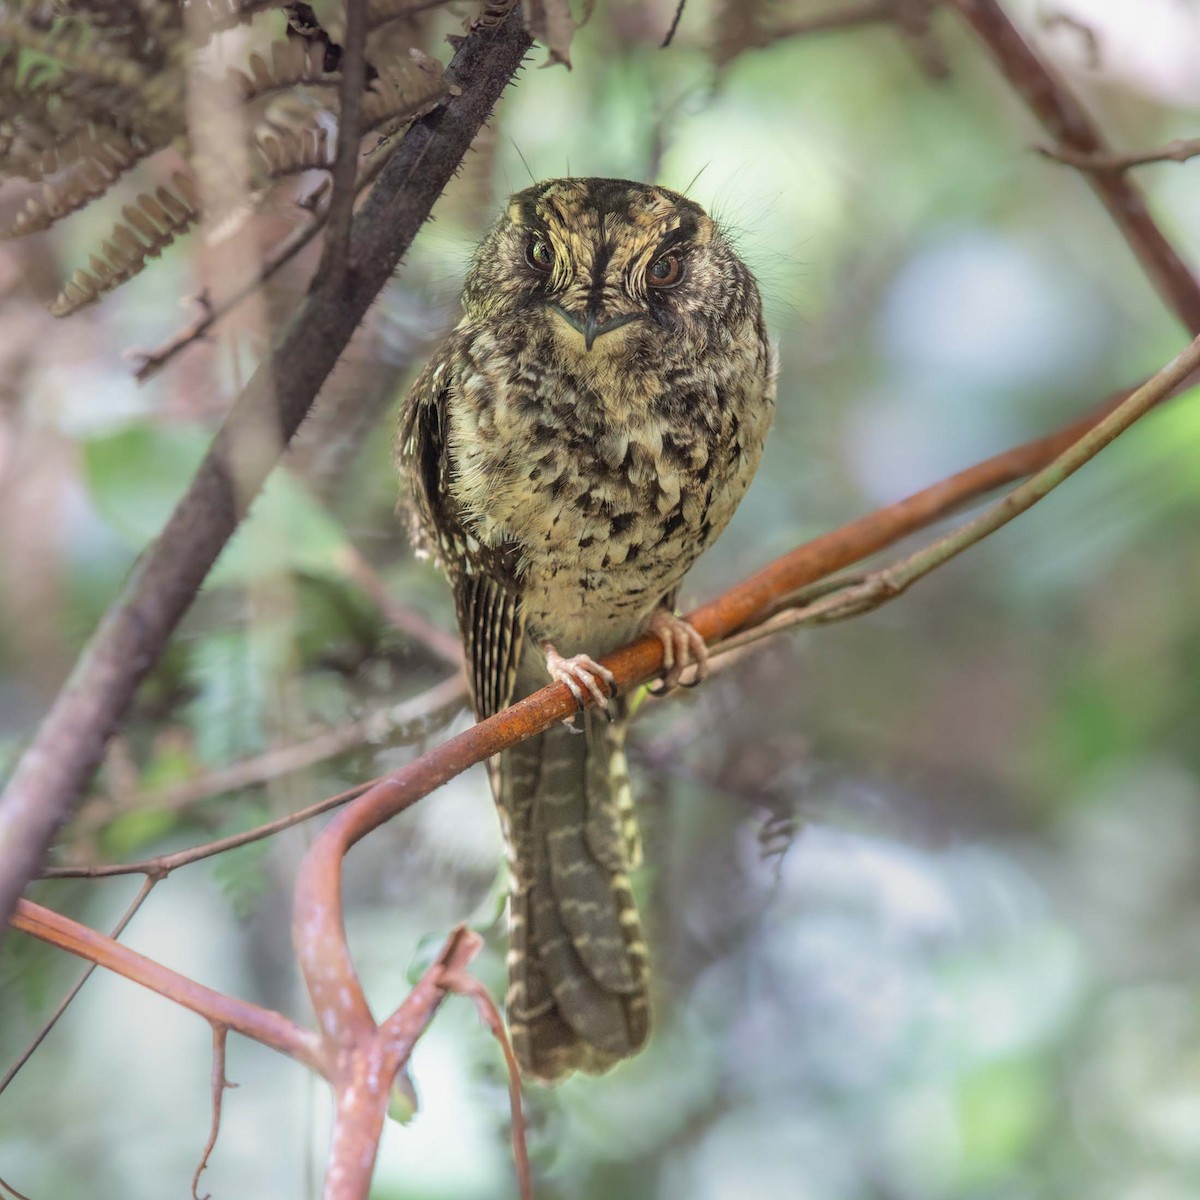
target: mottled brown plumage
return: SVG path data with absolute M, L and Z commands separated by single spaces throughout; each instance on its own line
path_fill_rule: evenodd
M 578 688 L 603 692 L 602 674 L 592 662 L 649 629 L 685 649 L 670 607 L 684 573 L 727 524 L 756 470 L 774 405 L 773 365 L 754 279 L 709 217 L 695 203 L 666 189 L 615 179 L 568 179 L 542 183 L 514 196 L 477 251 L 463 292 L 463 319 L 411 389 L 399 427 L 399 461 L 418 547 L 436 558 L 453 586 L 476 714 L 484 718 L 557 677 Z M 581 713 L 582 732 L 558 726 L 498 756 L 491 777 L 510 846 L 512 939 L 507 1016 L 523 1070 L 552 1081 L 573 1070 L 602 1071 L 641 1048 L 649 1029 L 647 957 L 626 873 L 639 855 L 623 752 L 624 716 L 617 702 Z

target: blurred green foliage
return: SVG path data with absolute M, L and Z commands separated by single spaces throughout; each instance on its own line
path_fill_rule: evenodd
M 1190 1200 L 1200 1184 L 1200 629 L 1200 410 L 1193 395 L 1152 416 L 1031 513 L 875 616 L 773 642 L 693 696 L 644 707 L 633 741 L 648 862 L 641 879 L 659 979 L 658 1032 L 646 1054 L 613 1075 L 527 1096 L 540 1200 L 776 1200 Z M 388 413 L 359 435 L 351 419 L 386 365 L 397 401 L 430 342 L 449 323 L 468 250 L 507 191 L 564 172 L 659 178 L 702 201 L 732 228 L 762 283 L 781 356 L 780 413 L 761 473 L 729 533 L 696 570 L 683 599 L 706 597 L 804 539 L 1063 421 L 1162 364 L 1184 340 L 1084 183 L 1029 151 L 1033 127 L 950 12 L 935 24 L 953 75 L 934 84 L 890 29 L 795 39 L 743 54 L 716 78 L 703 41 L 716 4 L 689 3 L 675 47 L 656 49 L 674 4 L 603 3 L 575 45 L 573 72 L 529 70 L 501 105 L 494 145 L 481 148 L 422 236 L 362 346 L 229 548 L 140 700 L 78 826 L 63 833 L 63 858 L 134 858 L 244 830 L 391 768 L 414 750 L 370 743 L 265 783 L 164 810 L 145 798 L 417 694 L 445 672 L 433 656 L 392 629 L 346 570 L 347 546 L 370 560 L 394 597 L 449 629 L 453 614 L 443 584 L 409 554 L 395 509 Z M 199 251 L 179 252 L 100 306 L 57 326 L 36 307 L 105 221 L 88 212 L 47 240 L 6 248 L 0 264 L 6 503 L 0 516 L 0 735 L 17 740 L 32 728 L 129 566 L 177 500 L 261 340 L 241 329 L 194 349 L 139 393 L 117 352 L 169 334 L 177 297 L 196 287 Z M 99 975 L 0 1103 L 0 1173 L 31 1195 L 155 1196 L 185 1187 L 207 1125 L 207 1032 L 163 1003 Z M 491 938 L 478 972 L 495 992 L 502 988 L 501 850 L 482 772 L 460 779 L 355 850 L 347 872 L 352 944 L 377 1013 L 395 1006 L 454 922 L 471 917 Z M 300 830 L 171 877 L 129 929 L 130 943 L 209 983 L 306 1017 L 288 949 L 287 887 L 308 833 Z M 413 1058 L 418 1114 L 386 1132 L 375 1191 L 384 1200 L 514 1196 L 500 1055 L 466 1001 L 450 1001 Z M 286 1063 L 233 1046 L 224 1130 L 205 1184 L 216 1196 L 307 1194 L 303 1162 L 325 1154 L 324 1095 Z M 1146 147 L 1194 132 L 1200 92 L 1166 88 L 1169 47 L 1120 24 L 1120 5 L 1073 4 L 1101 33 L 1101 67 L 1087 70 L 1061 30 L 1045 43 L 1117 144 Z M 10 937 L 0 969 L 3 1061 L 15 1055 L 77 968 Z M 1164 226 L 1184 251 L 1200 249 L 1200 167 L 1172 163 L 1138 173 Z M 112 925 L 129 895 L 108 884 L 44 888 L 44 899 L 98 926 Z M 1197 47 L 1196 5 L 1152 5 L 1179 43 Z M 312 262 L 282 279 L 267 308 L 285 311 Z M 159 1091 L 167 1057 L 179 1082 Z

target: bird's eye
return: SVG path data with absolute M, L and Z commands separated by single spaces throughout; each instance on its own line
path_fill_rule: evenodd
M 671 253 L 663 255 L 654 262 L 649 269 L 647 279 L 650 286 L 656 288 L 668 288 L 673 286 L 681 280 L 683 272 L 682 262 L 678 254 Z
M 554 258 L 550 245 L 545 239 L 534 235 L 529 241 L 526 252 L 527 263 L 538 271 L 547 272 L 553 268 Z

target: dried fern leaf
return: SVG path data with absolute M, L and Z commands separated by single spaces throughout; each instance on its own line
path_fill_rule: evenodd
M 49 308 L 50 313 L 57 317 L 66 316 L 91 303 L 136 275 L 144 268 L 147 259 L 158 256 L 179 235 L 187 231 L 200 216 L 194 181 L 180 171 L 172 176 L 171 187 L 159 186 L 153 195 L 141 194 L 133 205 L 127 205 L 122 209 L 123 222 L 119 222 L 101 248 L 101 255 L 91 255 L 88 269 L 78 269 Z
M 394 79 L 381 75 L 374 80 L 364 97 L 361 108 L 361 127 L 363 133 L 383 128 L 384 136 L 391 136 L 402 126 L 437 107 L 450 94 L 441 64 L 414 48 L 410 50 L 408 60 L 399 76 Z
M 331 169 L 335 153 L 328 130 L 320 125 L 295 130 L 283 129 L 263 133 L 256 139 L 255 148 L 258 153 L 262 178 L 273 180 L 312 169 Z
M 82 125 L 99 124 L 132 139 L 137 138 L 156 145 L 164 145 L 186 131 L 186 112 L 184 102 L 184 76 L 180 71 L 168 70 L 155 75 L 143 89 L 132 91 L 103 80 L 80 77 L 66 78 L 56 90 L 56 126 L 77 132 Z
M 485 30 L 499 27 L 517 5 L 518 0 L 485 0 L 480 9 L 479 13 L 472 22 L 472 28 Z
M 576 24 L 571 12 L 569 0 L 525 0 L 523 8 L 525 26 L 530 36 L 543 45 L 549 52 L 548 63 L 560 63 L 570 67 L 570 48 Z
M 65 179 L 44 185 L 40 196 L 31 197 L 10 227 L 0 230 L 0 239 L 5 240 L 46 229 L 63 217 L 82 208 L 91 201 L 105 194 L 117 179 L 149 153 L 148 149 L 137 146 L 116 134 L 110 134 L 102 139 L 81 135 L 71 147 L 70 153 L 79 157 Z M 50 168 L 43 173 L 52 173 L 60 168 L 62 155 L 58 147 L 43 156 L 43 165 Z
M 313 86 L 336 87 L 340 77 L 335 73 L 325 72 L 323 65 L 324 54 L 322 46 L 297 39 L 272 42 L 270 63 L 257 53 L 251 55 L 247 63 L 248 72 L 236 68 L 229 71 L 228 79 L 244 102 L 249 102 L 269 93 L 299 86 Z

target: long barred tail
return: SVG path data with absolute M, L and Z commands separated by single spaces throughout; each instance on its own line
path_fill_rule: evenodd
M 549 1083 L 575 1070 L 598 1074 L 641 1049 L 649 1032 L 648 968 L 646 950 L 627 874 L 640 855 L 623 748 L 625 721 L 610 722 L 590 708 L 584 715 L 583 735 L 559 725 L 500 755 L 492 780 L 509 829 L 511 881 L 508 1017 L 515 1052 L 524 1072 Z

